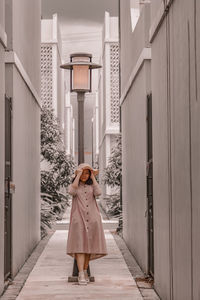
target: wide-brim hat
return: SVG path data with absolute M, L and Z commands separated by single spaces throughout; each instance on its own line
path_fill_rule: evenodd
M 77 170 L 80 169 L 84 169 L 82 170 L 87 169 L 94 171 L 93 172 L 95 177 L 99 172 L 99 170 L 97 169 L 92 168 L 88 163 L 83 163 L 79 164 L 75 170 L 75 171 L 73 175 L 74 178 L 77 174 Z

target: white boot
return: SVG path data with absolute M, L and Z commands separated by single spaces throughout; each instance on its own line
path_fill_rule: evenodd
M 87 285 L 87 282 L 85 278 L 84 271 L 80 271 L 78 277 L 78 281 L 79 285 Z
M 90 281 L 87 270 L 84 270 L 85 279 L 87 282 L 88 284 Z

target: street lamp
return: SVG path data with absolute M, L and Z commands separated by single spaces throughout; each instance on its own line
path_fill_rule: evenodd
M 92 88 L 92 69 L 101 68 L 101 65 L 96 64 L 92 62 L 92 55 L 87 53 L 75 53 L 70 55 L 70 62 L 60 66 L 61 68 L 70 70 L 70 92 L 77 92 L 78 108 L 78 164 L 84 163 L 84 106 L 84 100 L 86 92 L 91 92 Z M 76 259 L 74 259 L 73 273 L 71 277 L 68 277 L 68 281 L 77 281 L 78 269 Z M 89 277 L 90 275 L 90 269 L 88 264 L 88 270 L 87 270 Z M 90 282 L 91 281 L 94 281 L 94 277 L 90 277 Z
M 84 97 L 86 92 L 91 92 L 92 88 L 92 69 L 101 68 L 101 65 L 96 64 L 92 62 L 92 55 L 87 53 L 75 53 L 70 55 L 70 62 L 59 66 L 64 69 L 70 69 L 70 92 L 77 92 L 78 108 L 78 164 L 83 163 L 84 161 Z

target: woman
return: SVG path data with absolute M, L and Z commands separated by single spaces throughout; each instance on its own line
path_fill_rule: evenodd
M 106 242 L 99 209 L 95 197 L 101 195 L 101 190 L 94 176 L 97 175 L 98 171 L 93 169 L 88 163 L 84 163 L 79 165 L 75 172 L 75 178 L 72 184 L 69 184 L 68 191 L 73 197 L 70 218 L 69 230 L 67 242 L 67 254 L 75 258 L 76 258 L 79 272 L 78 279 L 79 284 L 87 284 L 89 281 L 87 270 L 90 261 L 107 255 Z

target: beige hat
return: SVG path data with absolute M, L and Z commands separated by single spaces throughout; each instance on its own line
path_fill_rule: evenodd
M 99 172 L 99 170 L 98 169 L 94 169 L 87 163 L 82 163 L 80 164 L 79 164 L 75 171 L 75 172 L 73 176 L 74 178 L 77 174 L 77 169 L 84 169 L 82 170 L 87 169 L 94 171 L 93 172 L 95 177 Z

